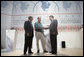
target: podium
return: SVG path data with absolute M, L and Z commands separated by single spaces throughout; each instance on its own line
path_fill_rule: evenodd
M 15 34 L 15 30 L 6 30 L 6 49 L 9 53 L 9 51 L 13 51 L 14 49 L 14 44 Z

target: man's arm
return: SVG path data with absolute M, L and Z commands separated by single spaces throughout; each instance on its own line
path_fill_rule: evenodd
M 28 29 L 30 29 L 29 24 L 27 24 L 26 20 L 24 24 L 24 29 L 27 36 L 31 35 L 29 33 L 30 30 Z
M 56 20 L 55 19 L 55 23 L 54 27 L 55 25 L 54 31 L 55 29 L 55 34 L 58 34 L 58 28 L 57 30 L 58 25 L 58 21 Z
M 24 24 L 24 31 L 26 28 L 26 21 Z
M 49 29 L 50 25 L 47 25 L 47 27 L 45 27 L 45 29 Z

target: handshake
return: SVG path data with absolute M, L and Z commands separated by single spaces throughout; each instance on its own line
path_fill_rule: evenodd
M 46 27 L 42 27 L 42 29 L 49 29 Z
M 42 29 L 49 29 L 49 25 L 45 26 L 47 27 L 43 26 Z

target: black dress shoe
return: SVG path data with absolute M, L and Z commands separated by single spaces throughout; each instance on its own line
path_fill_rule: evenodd
M 23 54 L 26 55 L 26 53 Z
M 49 51 L 44 50 L 44 53 L 47 53 Z
M 39 53 L 39 50 L 36 52 Z
M 52 54 L 58 54 L 56 52 L 52 52 Z
M 51 51 L 48 53 L 53 53 Z
M 27 53 L 33 54 L 32 50 L 31 52 L 29 52 Z

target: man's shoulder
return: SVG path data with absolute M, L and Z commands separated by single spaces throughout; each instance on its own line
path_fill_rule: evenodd
M 29 21 L 24 21 L 27 22 Z
M 54 19 L 53 22 L 57 22 L 57 19 Z
M 52 20 L 55 21 L 57 21 L 57 19 Z
M 29 23 L 29 21 L 25 21 L 25 23 Z

